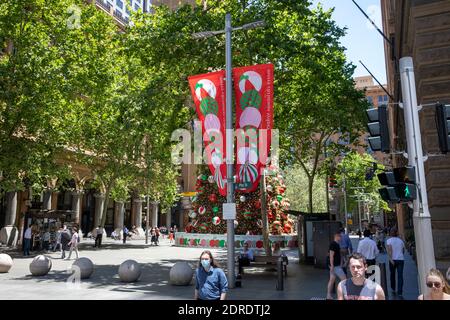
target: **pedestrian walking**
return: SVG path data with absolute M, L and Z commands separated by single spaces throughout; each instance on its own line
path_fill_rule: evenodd
M 390 232 L 391 238 L 388 239 L 386 243 L 389 259 L 390 281 L 391 287 L 393 294 L 397 293 L 399 297 L 402 297 L 403 291 L 403 280 L 404 258 L 405 246 L 403 240 L 398 237 L 397 229 L 393 228 Z M 397 273 L 398 289 L 396 292 L 396 274 Z
M 196 283 L 194 295 L 194 299 L 199 300 L 225 300 L 228 289 L 228 283 L 227 278 L 223 270 L 218 266 L 213 257 L 210 251 L 206 250 L 207 251 L 203 251 L 200 257 L 199 265 L 196 271 Z
M 254 255 L 253 251 L 249 246 L 248 242 L 245 242 L 240 254 L 238 258 L 238 266 L 239 274 L 242 274 L 243 272 L 243 267 L 246 266 L 250 266 L 250 264 L 253 260 L 254 262 Z
M 46 229 L 43 235 L 43 248 L 45 251 L 49 251 L 50 241 L 50 233 L 48 229 Z
M 99 248 L 101 247 L 102 239 L 104 233 L 104 229 L 99 225 L 95 230 L 95 240 L 94 247 L 98 247 Z
M 159 239 L 161 232 L 160 234 L 160 230 L 157 226 L 155 229 L 156 241 L 156 245 L 159 245 Z
M 53 252 L 57 252 L 56 251 L 58 247 L 61 252 L 62 250 L 61 238 L 63 229 L 60 227 L 56 233 L 56 235 L 55 244 L 53 248 Z
M 66 226 L 65 224 L 63 227 L 63 229 L 61 235 L 61 259 L 64 259 L 65 257 L 65 251 L 68 250 L 68 246 L 71 240 L 71 236 L 69 231 Z
M 417 300 L 450 300 L 450 287 L 443 275 L 439 270 L 432 268 L 428 273 L 426 277 L 426 284 L 429 289 L 427 293 L 419 296 Z
M 173 243 L 174 239 L 174 230 L 171 226 L 169 233 L 169 242 L 170 244 Z
M 351 240 L 348 234 L 346 233 L 344 228 L 341 228 L 340 233 L 341 231 L 341 240 L 339 244 L 340 245 L 341 261 L 341 265 L 345 273 L 347 274 L 348 258 L 353 252 L 353 248 Z
M 371 234 L 370 230 L 366 229 L 363 234 L 364 234 L 364 239 L 360 241 L 358 245 L 357 252 L 358 253 L 362 254 L 364 256 L 368 266 L 371 266 L 376 264 L 376 257 L 379 253 L 379 251 L 377 245 L 375 241 L 371 239 Z
M 77 259 L 79 258 L 78 245 L 78 244 L 80 240 L 77 230 L 77 228 L 74 228 L 71 240 L 68 244 L 70 246 L 69 257 L 68 255 L 68 260 L 70 260 L 71 255 L 74 250 L 75 250 L 76 255 Z
M 338 300 L 385 300 L 385 295 L 383 290 L 380 285 L 371 280 L 366 279 L 365 275 L 367 270 L 367 262 L 364 256 L 359 253 L 353 253 L 349 258 L 349 267 L 352 277 L 348 279 L 344 280 L 339 283 L 337 292 Z
M 30 254 L 31 243 L 32 235 L 32 229 L 29 225 L 24 234 L 24 241 L 23 246 L 24 256 L 29 256 Z
M 150 230 L 151 238 L 151 244 L 153 244 L 157 245 L 156 240 L 156 232 L 155 228 L 152 227 Z
M 129 232 L 128 228 L 125 225 L 123 228 L 123 244 L 125 244 L 128 236 Z
M 329 247 L 328 265 L 329 267 L 329 281 L 327 287 L 327 299 L 331 300 L 333 299 L 332 294 L 333 289 L 335 284 L 336 277 L 338 277 L 341 281 L 346 279 L 346 276 L 341 266 L 340 244 L 341 238 L 341 234 L 338 230 L 334 235 L 334 241 L 332 241 Z

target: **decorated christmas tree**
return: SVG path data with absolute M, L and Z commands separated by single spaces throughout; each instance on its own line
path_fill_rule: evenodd
M 190 221 L 185 231 L 191 233 L 199 233 L 222 234 L 226 233 L 226 221 L 222 220 L 222 204 L 226 202 L 226 198 L 220 195 L 213 176 L 210 175 L 209 169 L 205 167 L 197 179 L 196 188 L 197 194 L 193 199 L 193 210 L 189 213 Z M 286 185 L 284 185 L 283 178 L 279 172 L 273 167 L 269 167 L 271 174 L 266 177 L 266 194 L 267 212 L 270 233 L 274 235 L 289 234 L 293 232 L 293 222 L 288 216 L 288 212 L 290 205 L 289 201 L 285 196 Z M 245 234 L 258 235 L 262 234 L 261 192 L 259 187 L 255 192 L 249 193 L 245 193 L 238 191 L 235 192 L 235 198 L 237 213 L 237 218 L 235 221 L 235 234 Z

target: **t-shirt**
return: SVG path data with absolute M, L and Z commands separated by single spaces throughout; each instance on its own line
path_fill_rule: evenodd
M 334 241 L 330 244 L 329 249 L 329 251 L 333 251 L 334 253 L 333 264 L 336 268 L 336 266 L 340 266 L 341 262 L 340 249 L 340 245 L 335 241 Z
M 198 297 L 203 300 L 212 300 L 219 299 L 221 294 L 228 291 L 228 283 L 227 278 L 224 273 L 222 269 L 210 267 L 208 272 L 202 267 L 198 267 L 196 273 L 196 288 L 198 291 Z
M 358 245 L 357 252 L 363 255 L 366 259 L 370 260 L 374 260 L 379 253 L 379 252 L 378 248 L 374 240 L 370 239 L 369 237 L 365 237 L 364 239 L 360 241 Z
M 389 246 L 389 244 L 392 248 L 392 259 L 395 260 L 404 260 L 404 256 L 403 251 L 404 247 L 404 243 L 400 238 L 396 237 L 392 237 L 387 240 L 386 245 Z
M 242 249 L 241 254 L 242 257 L 246 257 L 250 260 L 253 260 L 254 257 L 252 249 L 249 248 L 246 252 L 244 249 Z
M 31 228 L 27 228 L 25 232 L 24 237 L 26 239 L 31 239 L 32 235 L 32 231 Z

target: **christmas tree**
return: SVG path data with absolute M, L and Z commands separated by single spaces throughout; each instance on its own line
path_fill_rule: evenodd
M 197 194 L 193 199 L 193 210 L 189 213 L 190 221 L 185 231 L 191 233 L 199 233 L 222 234 L 226 233 L 226 221 L 222 220 L 222 204 L 226 202 L 226 198 L 220 195 L 213 176 L 210 175 L 209 169 L 205 167 L 197 178 L 196 189 Z M 269 169 L 270 175 L 266 176 L 266 194 L 267 212 L 270 233 L 274 235 L 289 234 L 293 232 L 293 222 L 288 216 L 288 212 L 290 205 L 289 201 L 285 196 L 286 187 L 284 184 L 282 175 L 272 165 Z M 235 234 L 241 234 L 261 235 L 262 231 L 261 194 L 260 187 L 255 192 L 249 193 L 244 193 L 241 191 L 235 191 L 236 207 Z

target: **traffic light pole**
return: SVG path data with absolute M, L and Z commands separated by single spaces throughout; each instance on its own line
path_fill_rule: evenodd
M 408 159 L 409 165 L 415 167 L 417 187 L 418 187 L 418 199 L 414 200 L 413 205 L 414 212 L 413 217 L 418 268 L 419 278 L 419 284 L 421 293 L 428 292 L 425 283 L 425 278 L 427 273 L 431 268 L 435 268 L 435 259 L 431 223 L 431 218 L 429 210 L 424 167 L 424 160 L 422 146 L 417 100 L 413 62 L 412 57 L 405 57 L 400 59 L 400 66 L 402 93 L 408 152 Z

